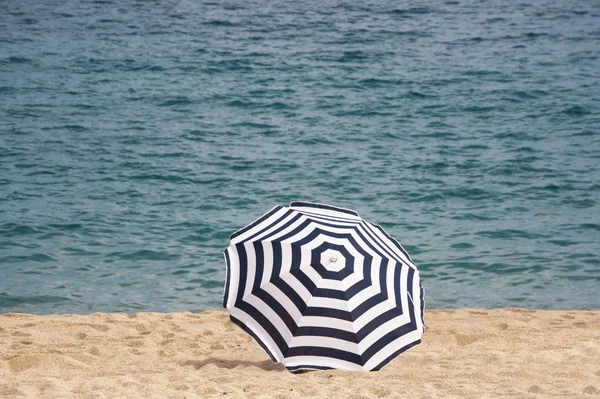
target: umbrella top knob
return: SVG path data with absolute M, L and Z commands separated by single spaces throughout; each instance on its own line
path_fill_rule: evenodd
M 344 268 L 346 263 L 344 255 L 338 251 L 333 249 L 328 249 L 321 254 L 321 265 L 327 270 L 335 272 L 338 272 Z

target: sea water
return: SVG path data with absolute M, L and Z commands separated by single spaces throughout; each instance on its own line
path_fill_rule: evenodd
M 488 1 L 357 1 L 205 0 L 155 1 L 8 0 L 0 2 L 0 312 L 66 313 L 204 310 L 220 307 L 225 273 L 223 254 L 230 234 L 276 206 L 295 200 L 323 202 L 356 210 L 363 218 L 381 225 L 410 252 L 422 275 L 427 308 L 486 307 L 520 307 L 550 309 L 600 309 L 600 2 L 594 0 Z

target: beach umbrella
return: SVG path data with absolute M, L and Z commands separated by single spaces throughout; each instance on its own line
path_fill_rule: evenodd
M 223 306 L 229 310 L 231 320 L 256 340 L 275 362 L 281 362 L 290 371 L 317 369 L 379 370 L 401 353 L 418 344 L 424 331 L 424 294 L 416 266 L 402 246 L 379 226 L 365 221 L 354 211 L 322 204 L 294 201 L 289 207 L 277 206 L 259 219 L 230 236 L 230 246 L 225 250 L 226 276 Z

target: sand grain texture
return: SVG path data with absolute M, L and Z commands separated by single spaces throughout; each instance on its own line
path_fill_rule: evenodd
M 319 371 L 294 375 L 272 362 L 254 341 L 229 321 L 226 312 L 209 311 L 198 314 L 186 313 L 93 314 L 89 315 L 37 316 L 19 314 L 0 315 L 0 398 L 329 398 L 469 398 L 473 397 L 516 398 L 600 398 L 600 312 L 559 311 L 458 309 L 426 311 L 427 331 L 421 344 L 400 356 L 380 372 L 369 373 L 336 371 Z

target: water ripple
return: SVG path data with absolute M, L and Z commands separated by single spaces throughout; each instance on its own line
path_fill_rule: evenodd
M 599 309 L 600 175 L 598 32 L 600 10 L 595 2 L 564 4 L 543 0 L 533 6 L 520 2 L 438 2 L 427 6 L 394 2 L 214 2 L 118 2 L 101 0 L 85 3 L 31 1 L 26 4 L 7 2 L 0 17 L 0 284 L 0 311 L 59 312 L 199 310 L 220 307 L 224 276 L 223 250 L 230 234 L 276 205 L 296 200 L 327 202 L 357 210 L 362 216 L 385 227 L 407 247 L 423 274 L 428 307 L 495 306 Z

